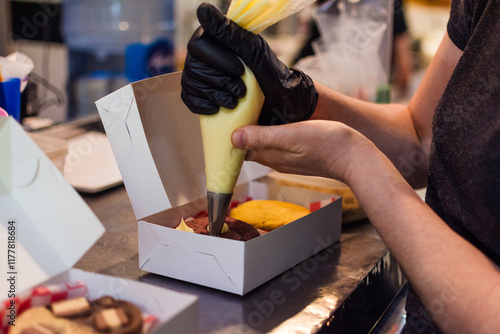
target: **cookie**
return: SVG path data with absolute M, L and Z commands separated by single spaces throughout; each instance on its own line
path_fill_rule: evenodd
M 230 217 L 244 221 L 258 229 L 270 231 L 296 220 L 305 216 L 310 213 L 310 210 L 302 206 L 286 202 L 274 200 L 253 200 L 241 204 L 230 211 Z
M 248 224 L 243 221 L 228 217 L 227 216 L 225 222 L 228 226 L 230 230 L 226 233 L 220 234 L 222 238 L 230 239 L 234 240 L 247 241 L 259 236 L 261 234 L 254 227 Z M 188 226 L 194 230 L 194 233 L 209 235 L 208 228 L 208 217 L 200 217 L 185 222 Z
M 132 303 L 121 300 L 116 300 L 109 296 L 104 296 L 89 303 L 84 297 L 66 300 L 54 303 L 45 307 L 36 307 L 28 309 L 21 314 L 16 321 L 16 326 L 10 327 L 8 334 L 50 334 L 54 333 L 61 334 L 97 334 L 101 333 L 124 334 L 138 334 L 142 333 L 142 313 L 140 309 Z

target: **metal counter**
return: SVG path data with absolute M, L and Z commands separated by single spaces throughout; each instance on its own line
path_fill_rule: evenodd
M 120 186 L 96 195 L 81 194 L 83 198 L 106 227 L 106 232 L 74 267 L 88 271 L 145 282 L 177 291 L 199 296 L 199 311 L 198 324 L 200 333 L 369 333 L 406 282 L 398 265 L 370 223 L 365 221 L 344 225 L 340 243 L 335 244 L 254 290 L 242 297 L 225 292 L 141 271 L 138 266 L 138 246 L 137 223 L 124 187 Z

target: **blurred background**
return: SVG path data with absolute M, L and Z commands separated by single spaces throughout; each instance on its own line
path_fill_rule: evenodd
M 28 84 L 22 95 L 21 119 L 34 128 L 47 126 L 97 114 L 94 101 L 130 82 L 165 73 L 182 70 L 187 41 L 198 25 L 195 16 L 196 8 L 203 1 L 191 0 L 55 0 L 48 1 L 0 0 L 0 57 L 15 51 L 22 52 L 32 59 L 35 67 L 28 77 Z M 320 1 L 295 15 L 267 29 L 263 34 L 283 62 L 303 69 L 317 80 L 349 95 L 378 102 L 407 101 L 416 88 L 445 31 L 449 10 L 449 0 L 395 0 L 339 0 L 335 1 Z M 230 0 L 213 0 L 214 4 L 225 11 Z

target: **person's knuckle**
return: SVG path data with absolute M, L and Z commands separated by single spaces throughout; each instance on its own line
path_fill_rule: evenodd
M 268 137 L 266 134 L 266 129 L 258 128 L 250 128 L 248 132 L 248 144 L 256 148 L 261 148 L 265 147 L 267 142 L 268 142 Z

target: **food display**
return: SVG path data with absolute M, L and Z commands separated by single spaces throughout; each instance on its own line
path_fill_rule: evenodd
M 121 300 L 116 300 L 109 296 L 105 296 L 90 302 L 84 297 L 77 298 L 55 302 L 47 306 L 43 306 L 31 308 L 22 313 L 16 322 L 16 326 L 12 326 L 9 330 L 8 334 L 62 334 L 95 333 L 138 334 L 142 333 L 142 326 L 143 324 L 142 313 L 139 308 L 131 303 Z
M 230 239 L 234 240 L 247 241 L 259 236 L 260 232 L 255 228 L 249 224 L 239 220 L 230 217 L 226 217 L 224 225 L 221 234 L 222 238 Z M 206 235 L 209 235 L 209 226 L 208 217 L 200 217 L 198 218 L 186 219 L 186 221 L 182 220 L 177 229 L 187 230 L 183 227 L 179 228 L 180 226 L 185 225 L 194 233 Z
M 66 283 L 37 287 L 25 294 L 24 300 L 16 300 L 21 306 L 15 322 L 15 326 L 8 326 L 2 330 L 8 334 L 96 334 L 100 333 L 119 334 L 146 334 L 156 323 L 156 318 L 141 311 L 138 306 L 130 302 L 114 298 L 110 296 L 105 296 L 95 299 L 86 298 L 87 286 L 81 281 Z
M 312 212 L 310 210 L 302 206 L 282 201 L 272 200 L 253 200 L 241 204 L 230 211 L 230 217 L 242 220 L 255 227 L 266 231 L 270 231 L 296 220 Z
M 247 241 L 294 221 L 331 202 L 333 200 L 329 200 L 324 203 L 316 202 L 311 204 L 311 210 L 303 206 L 283 201 L 273 200 L 254 200 L 248 197 L 247 200 L 241 203 L 235 201 L 231 202 L 229 214 L 226 218 L 221 233 L 221 237 L 236 240 Z M 209 220 L 206 212 L 200 212 L 194 217 L 189 217 L 185 221 L 183 217 L 175 229 L 181 231 L 206 235 L 209 235 Z

